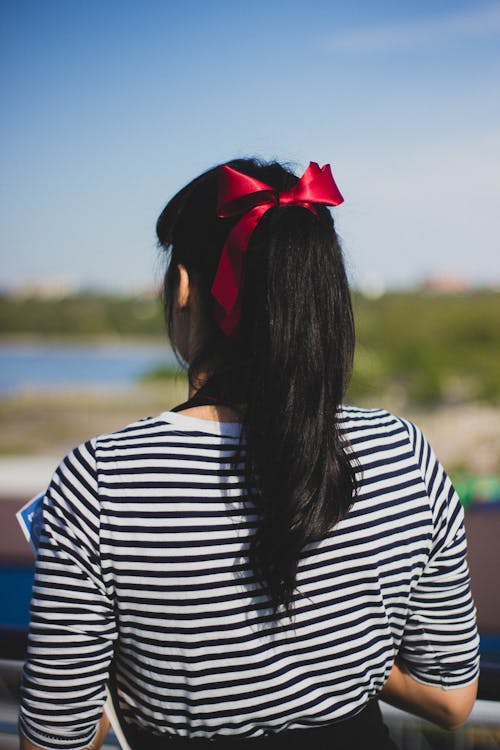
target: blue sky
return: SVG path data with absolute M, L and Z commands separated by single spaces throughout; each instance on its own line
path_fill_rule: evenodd
M 57 278 L 73 283 L 126 289 L 150 286 L 162 273 L 154 236 L 155 219 L 171 195 L 196 174 L 214 164 L 241 154 L 292 161 L 300 171 L 310 160 L 330 163 L 346 202 L 334 211 L 354 284 L 408 286 L 429 275 L 450 271 L 478 283 L 500 282 L 499 241 L 500 182 L 500 1 L 344 2 L 262 2 L 123 0 L 0 0 L 1 171 L 3 176 L 0 215 L 1 285 L 20 285 Z

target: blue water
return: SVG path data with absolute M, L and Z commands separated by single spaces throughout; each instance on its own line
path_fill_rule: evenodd
M 44 344 L 16 344 L 0 345 L 0 395 L 10 395 L 28 388 L 73 387 L 105 387 L 128 386 L 137 381 L 139 377 L 156 367 L 175 366 L 176 360 L 166 341 L 164 345 L 119 344 L 85 345 Z

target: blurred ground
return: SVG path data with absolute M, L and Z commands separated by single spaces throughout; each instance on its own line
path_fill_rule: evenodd
M 179 377 L 178 381 L 173 380 L 129 388 L 74 390 L 55 389 L 26 391 L 14 396 L 0 398 L 0 456 L 62 455 L 79 443 L 95 435 L 116 430 L 142 417 L 156 415 L 187 399 L 187 386 L 184 378 Z

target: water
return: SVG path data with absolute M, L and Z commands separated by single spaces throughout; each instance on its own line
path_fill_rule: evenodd
M 146 373 L 156 367 L 176 366 L 176 360 L 168 345 L 116 344 L 112 343 L 101 344 L 76 345 L 35 343 L 36 344 L 14 344 L 0 345 L 0 395 L 12 395 L 25 389 L 73 387 L 103 387 L 130 386 Z

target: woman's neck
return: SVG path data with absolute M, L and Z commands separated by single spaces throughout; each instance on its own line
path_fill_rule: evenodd
M 202 405 L 188 408 L 179 412 L 181 414 L 204 420 L 223 422 L 241 422 L 242 420 L 241 414 L 237 410 L 232 407 L 224 405 Z
M 197 406 L 193 406 L 179 412 L 186 415 L 211 421 L 230 422 L 242 422 L 244 411 L 244 405 L 231 405 L 216 402 L 216 396 L 214 395 L 215 404 L 210 404 Z M 210 375 L 208 372 L 198 372 L 196 376 L 196 382 L 193 384 L 189 384 L 188 398 L 192 399 L 196 394 L 208 382 Z

